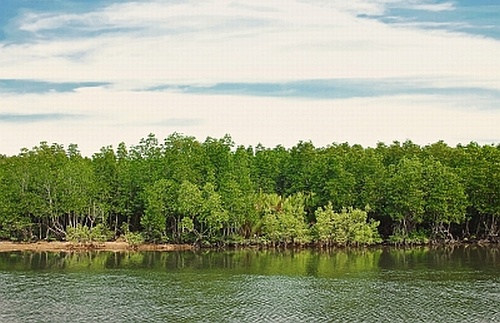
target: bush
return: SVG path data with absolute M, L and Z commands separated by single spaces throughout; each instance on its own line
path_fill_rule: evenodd
M 316 237 L 317 242 L 329 245 L 333 244 L 340 245 L 368 245 L 382 242 L 377 229 L 380 222 L 371 220 L 367 222 L 367 212 L 359 209 L 343 209 L 340 213 L 334 212 L 331 202 L 324 208 L 319 208 L 315 213 L 317 222 L 313 225 L 312 230 Z
M 66 240 L 73 243 L 88 244 L 86 243 L 98 242 L 100 243 L 108 241 L 113 237 L 113 233 L 103 224 L 97 224 L 94 228 L 90 229 L 87 225 L 83 226 L 78 223 L 76 227 L 68 227 L 66 234 Z
M 113 237 L 113 232 L 107 228 L 104 224 L 100 223 L 91 229 L 90 234 L 90 240 L 94 242 L 105 242 L 111 240 Z
M 145 240 L 144 236 L 140 233 L 130 232 L 131 231 L 124 233 L 124 238 L 125 240 L 130 246 L 135 247 L 144 243 L 146 241 Z
M 66 236 L 66 240 L 73 243 L 89 243 L 91 240 L 91 236 L 90 229 L 86 226 L 82 226 L 82 225 L 78 223 L 76 227 L 68 227 L 67 230 Z

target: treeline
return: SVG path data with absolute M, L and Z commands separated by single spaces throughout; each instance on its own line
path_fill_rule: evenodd
M 254 243 L 277 244 L 314 243 L 325 245 L 371 244 L 384 240 L 396 243 L 419 243 L 465 239 L 485 239 L 496 241 L 499 232 L 498 219 L 500 215 L 500 146 L 471 144 L 452 147 L 440 142 L 422 147 L 409 141 L 387 145 L 381 142 L 374 148 L 335 143 L 325 147 L 316 147 L 310 142 L 301 142 L 289 149 L 279 146 L 272 148 L 235 146 L 230 136 L 217 139 L 208 137 L 203 143 L 192 137 L 174 133 L 161 142 L 152 133 L 131 148 L 122 143 L 116 148 L 104 147 L 90 158 L 81 155 L 76 144 L 65 149 L 62 145 L 42 143 L 31 149 L 24 149 L 16 156 L 0 156 L 0 238 L 27 241 L 44 239 L 75 240 L 107 240 L 125 236 L 132 242 L 140 241 L 207 244 L 224 243 Z

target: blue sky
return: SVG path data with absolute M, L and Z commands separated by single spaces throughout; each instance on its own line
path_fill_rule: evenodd
M 103 0 L 1 0 L 0 12 L 0 154 L 12 155 L 45 141 L 64 144 L 77 143 L 84 154 L 89 155 L 107 145 L 116 145 L 123 140 L 131 146 L 151 132 L 162 138 L 174 132 L 192 135 L 203 141 L 207 136 L 220 137 L 229 132 L 237 144 L 274 146 L 279 144 L 290 147 L 302 140 L 311 140 L 319 147 L 338 141 L 373 146 L 378 142 L 411 140 L 422 145 L 442 140 L 451 145 L 475 141 L 481 144 L 500 143 L 500 6 L 497 1 L 367 0 L 336 1 L 316 0 L 186 0 L 117 1 Z

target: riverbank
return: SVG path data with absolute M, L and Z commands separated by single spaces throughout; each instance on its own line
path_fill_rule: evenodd
M 0 241 L 0 252 L 25 251 L 34 251 L 43 252 L 47 251 L 54 252 L 62 252 L 85 251 L 91 250 L 108 251 L 114 251 L 118 252 L 123 251 L 176 251 L 191 250 L 195 248 L 191 245 L 185 244 L 143 244 L 136 246 L 132 246 L 125 242 L 116 241 L 110 242 L 86 244 L 77 244 L 69 242 L 54 241 L 52 242 L 42 241 L 34 243 L 18 243 L 7 241 Z
M 112 251 L 116 252 L 129 251 L 185 251 L 198 249 L 199 247 L 189 244 L 160 244 L 146 243 L 135 246 L 131 245 L 124 241 L 115 241 L 99 243 L 93 243 L 83 244 L 60 241 L 41 241 L 29 243 L 22 242 L 0 241 L 0 252 L 24 251 L 47 252 L 67 252 L 90 251 Z M 231 244 L 225 245 L 225 248 L 232 249 L 243 249 L 247 248 L 254 249 L 290 249 L 299 248 L 297 249 L 309 248 L 321 250 L 340 248 L 345 248 L 348 246 L 328 246 L 315 244 L 299 245 L 286 245 L 278 244 L 274 245 L 262 244 Z M 499 246 L 499 242 L 493 242 L 486 240 L 475 240 L 473 241 L 461 241 L 437 243 L 424 243 L 406 244 L 382 243 L 371 245 L 370 247 L 385 247 L 389 246 L 398 247 L 403 247 L 434 246 L 432 247 L 445 246 L 474 245 L 481 246 Z M 205 246 L 205 248 L 221 249 L 220 247 L 214 246 Z

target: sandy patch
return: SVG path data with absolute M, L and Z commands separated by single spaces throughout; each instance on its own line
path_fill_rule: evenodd
M 144 244 L 134 247 L 125 242 L 111 242 L 88 244 L 76 244 L 68 242 L 56 242 L 58 241 L 50 242 L 42 241 L 34 243 L 17 243 L 6 241 L 0 241 L 0 252 L 21 251 L 37 251 L 41 252 L 46 251 L 57 252 L 61 251 L 65 252 L 76 251 L 103 250 L 101 251 L 128 251 L 132 250 L 143 251 L 174 251 L 191 250 L 195 248 L 191 245 L 181 244 L 182 245 L 174 244 Z

